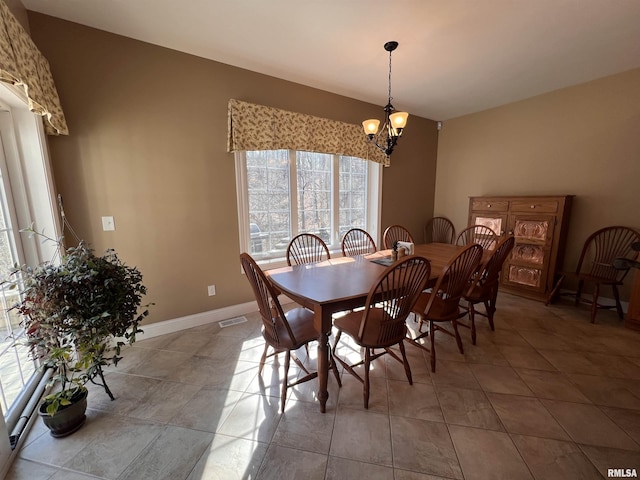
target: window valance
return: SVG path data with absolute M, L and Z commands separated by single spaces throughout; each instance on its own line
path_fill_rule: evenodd
M 228 105 L 228 140 L 227 151 L 277 150 L 281 149 L 306 151 L 351 156 L 370 160 L 385 165 L 389 165 L 389 159 L 380 151 L 368 143 L 360 125 L 352 124 L 250 103 L 231 98 Z
M 67 124 L 62 110 L 47 60 L 37 48 L 28 34 L 9 10 L 4 1 L 0 0 L 0 81 L 18 86 L 23 89 L 31 111 L 40 115 L 47 119 L 44 123 L 46 134 L 63 135 L 68 135 Z

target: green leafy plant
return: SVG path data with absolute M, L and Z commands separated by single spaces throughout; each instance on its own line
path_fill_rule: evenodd
M 86 383 L 90 381 L 103 387 L 113 401 L 114 397 L 104 379 L 103 367 L 117 364 L 121 358 L 121 347 L 135 342 L 136 334 L 142 332 L 138 325 L 148 314 L 148 304 L 139 313 L 142 297 L 147 293 L 138 268 L 126 266 L 111 249 L 99 256 L 82 240 L 77 246 L 63 250 L 61 242 L 29 229 L 30 233 L 58 243 L 63 252 L 60 263 L 46 262 L 34 268 L 24 266 L 15 268 L 11 275 L 11 283 L 22 286 L 21 301 L 12 307 L 22 316 L 28 344 L 32 357 L 40 360 L 41 367 L 55 370 L 50 379 L 50 385 L 58 385 L 58 390 L 44 398 L 47 411 L 50 415 L 70 404 L 86 391 Z

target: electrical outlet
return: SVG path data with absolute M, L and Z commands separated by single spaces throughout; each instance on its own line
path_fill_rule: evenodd
M 104 216 L 103 215 L 102 220 L 103 231 L 114 231 L 115 229 L 114 217 L 112 216 Z
M 208 294 L 209 296 L 213 296 L 216 295 L 216 290 L 215 285 L 209 285 L 208 288 Z

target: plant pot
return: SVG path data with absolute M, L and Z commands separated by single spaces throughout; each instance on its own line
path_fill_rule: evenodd
M 61 408 L 52 416 L 47 413 L 45 404 L 41 402 L 38 412 L 44 423 L 49 429 L 52 436 L 57 438 L 66 436 L 71 434 L 78 430 L 84 423 L 86 419 L 87 398 L 88 392 L 86 389 L 69 405 Z

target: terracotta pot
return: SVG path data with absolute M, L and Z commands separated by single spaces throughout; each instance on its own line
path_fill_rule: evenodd
M 84 423 L 86 419 L 87 397 L 88 391 L 84 390 L 77 400 L 70 405 L 59 409 L 52 417 L 47 413 L 45 405 L 41 402 L 38 412 L 44 423 L 49 429 L 52 436 L 57 438 L 66 436 L 71 434 L 78 430 Z

